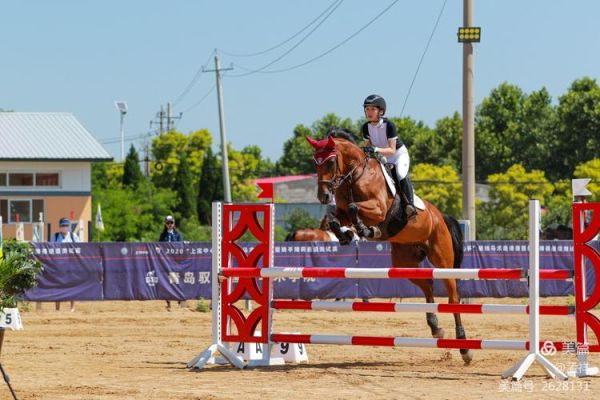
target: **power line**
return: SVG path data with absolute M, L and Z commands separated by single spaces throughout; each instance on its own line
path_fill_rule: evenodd
M 399 1 L 395 0 L 390 5 L 385 8 L 378 14 L 358 30 L 336 45 L 324 52 L 304 62 L 290 67 L 277 70 L 264 71 L 262 70 L 252 70 L 239 65 L 235 64 L 234 65 L 243 70 L 248 71 L 252 73 L 278 73 L 285 72 L 302 67 L 315 61 L 329 54 L 349 41 L 359 34 L 388 11 L 392 7 Z M 227 75 L 225 76 L 238 77 L 235 75 Z
M 401 110 L 400 117 L 402 117 L 403 113 L 414 84 L 416 80 L 418 74 L 420 70 L 421 65 L 427 52 L 438 25 L 446 5 L 447 0 L 444 0 L 440 11 L 438 15 L 432 31 L 430 35 L 424 50 L 422 54 L 416 70 L 410 85 L 404 102 Z
M 192 79 L 185 88 L 180 94 L 173 102 L 173 106 L 175 106 L 184 99 L 197 82 L 202 74 L 202 71 L 215 53 L 216 49 L 211 52 L 205 63 L 199 66 Z
M 338 0 L 337 4 L 329 12 L 320 22 L 301 39 L 293 46 L 281 55 L 272 61 L 265 65 L 259 68 L 254 70 L 242 67 L 238 65 L 243 70 L 250 71 L 245 73 L 236 75 L 226 75 L 232 77 L 241 77 L 253 74 L 254 73 L 261 72 L 265 69 L 279 61 L 293 51 L 317 30 L 333 13 L 343 2 L 345 0 Z
M 138 135 L 133 135 L 124 137 L 125 141 L 129 142 L 137 140 L 142 139 L 148 136 L 148 134 L 140 134 Z M 99 141 L 99 143 L 104 144 L 111 144 L 120 142 L 122 140 L 119 138 L 117 139 L 111 139 Z
M 210 88 L 200 100 L 189 107 L 183 111 L 182 110 L 182 114 L 184 114 L 190 111 L 199 105 L 215 90 L 216 86 L 216 84 Z
M 326 9 L 302 29 L 287 39 L 283 41 L 276 45 L 264 50 L 258 52 L 242 54 L 230 53 L 225 51 L 221 49 L 221 52 L 226 55 L 234 57 L 251 57 L 264 54 L 278 48 L 292 40 L 311 26 L 323 16 L 327 12 L 340 0 L 334 0 Z

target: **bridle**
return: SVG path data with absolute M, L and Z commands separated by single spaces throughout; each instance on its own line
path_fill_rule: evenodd
M 335 166 L 335 171 L 332 179 L 326 180 L 322 179 L 318 180 L 318 184 L 326 183 L 333 195 L 335 195 L 336 190 L 347 181 L 348 183 L 351 200 L 351 202 L 353 197 L 352 190 L 353 183 L 357 182 L 365 173 L 368 167 L 369 154 L 364 157 L 364 164 L 361 172 L 358 177 L 354 178 L 353 179 L 354 173 L 361 164 L 357 163 L 347 174 L 341 174 L 341 170 L 338 163 L 337 150 L 335 149 L 330 149 L 326 157 L 315 157 L 313 160 L 317 166 L 321 165 L 331 159 L 333 159 Z

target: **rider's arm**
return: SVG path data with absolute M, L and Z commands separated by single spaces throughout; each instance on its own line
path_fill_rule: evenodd
M 389 157 L 395 154 L 396 150 L 396 138 L 390 138 L 392 139 L 388 139 L 388 147 L 383 148 L 381 147 L 375 147 L 375 151 L 386 157 Z

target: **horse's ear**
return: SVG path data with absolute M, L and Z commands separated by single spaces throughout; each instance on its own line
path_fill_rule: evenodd
M 318 149 L 318 141 L 315 140 L 309 136 L 304 135 L 306 136 L 305 137 L 308 142 L 313 148 Z
M 335 142 L 332 136 L 329 136 L 328 139 L 327 146 L 325 147 L 334 149 L 335 147 Z

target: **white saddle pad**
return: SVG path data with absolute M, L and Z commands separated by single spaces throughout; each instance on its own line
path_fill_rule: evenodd
M 384 175 L 387 185 L 388 188 L 393 196 L 397 195 L 396 194 L 396 188 L 393 179 L 388 172 L 384 165 L 380 163 L 380 166 Z M 421 210 L 425 210 L 425 205 L 422 199 L 415 192 L 414 195 L 414 203 L 415 207 Z

